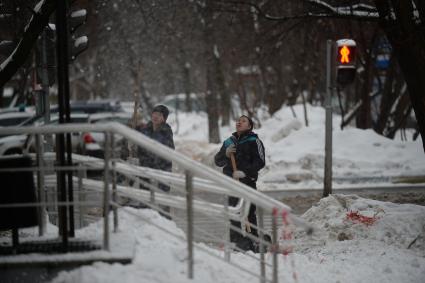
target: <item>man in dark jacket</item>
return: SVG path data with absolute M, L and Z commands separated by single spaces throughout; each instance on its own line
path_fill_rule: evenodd
M 253 121 L 248 117 L 244 115 L 239 118 L 236 124 L 236 132 L 232 136 L 225 140 L 220 150 L 215 156 L 215 164 L 220 167 L 223 167 L 223 173 L 236 179 L 256 190 L 256 182 L 258 177 L 258 173 L 265 165 L 265 152 L 263 144 L 256 134 L 252 132 L 253 128 Z M 232 230 L 231 233 L 231 241 L 236 243 L 238 247 L 245 250 L 254 249 L 253 243 L 247 238 Z M 256 207 L 251 205 L 248 218 L 249 222 L 256 225 Z M 237 168 L 236 172 L 233 170 L 231 162 L 231 155 L 234 154 Z M 229 197 L 229 205 L 235 206 L 239 198 Z M 241 228 L 240 222 L 232 221 L 232 225 Z M 250 229 L 253 235 L 257 236 L 257 229 Z
M 147 123 L 145 127 L 140 130 L 140 132 L 148 137 L 169 147 L 174 149 L 173 133 L 171 127 L 166 122 L 169 112 L 168 108 L 163 105 L 156 105 L 152 111 L 151 117 L 151 121 Z M 138 149 L 138 154 L 139 162 L 140 166 L 148 167 L 165 171 L 171 172 L 172 168 L 172 162 L 161 158 L 155 154 L 144 149 L 140 147 Z M 169 191 L 169 187 L 162 184 L 160 184 L 160 188 L 165 191 Z

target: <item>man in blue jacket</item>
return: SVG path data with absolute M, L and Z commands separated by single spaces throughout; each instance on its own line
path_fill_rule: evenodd
M 262 142 L 253 131 L 253 122 L 249 117 L 242 115 L 238 120 L 236 124 L 236 131 L 229 138 L 225 140 L 220 150 L 215 156 L 215 164 L 220 167 L 223 167 L 223 173 L 228 176 L 232 177 L 256 190 L 256 182 L 258 178 L 258 173 L 265 165 L 265 150 Z M 250 239 L 246 237 L 242 237 L 239 233 L 231 230 L 231 241 L 236 243 L 239 248 L 246 250 L 255 249 L 254 245 Z M 249 222 L 256 225 L 256 207 L 251 205 L 248 218 Z M 235 206 L 239 198 L 229 197 L 229 205 Z M 234 154 L 237 170 L 233 170 L 231 162 L 231 155 Z M 241 228 L 240 222 L 232 221 L 232 225 Z M 251 229 L 251 233 L 256 236 L 258 235 L 256 229 Z

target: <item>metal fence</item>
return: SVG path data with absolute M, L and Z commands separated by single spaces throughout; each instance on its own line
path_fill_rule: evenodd
M 92 124 L 68 124 L 57 126 L 31 127 L 17 127 L 0 129 L 0 135 L 16 135 L 23 134 L 36 136 L 35 158 L 35 166 L 27 169 L 34 171 L 37 177 L 38 201 L 32 205 L 40 207 L 40 213 L 47 210 L 54 216 L 60 206 L 72 207 L 80 227 L 91 221 L 87 208 L 95 206 L 99 209 L 95 218 L 103 218 L 104 223 L 103 240 L 103 249 L 109 250 L 109 230 L 117 231 L 118 223 L 118 208 L 132 202 L 158 211 L 164 216 L 174 220 L 186 233 L 187 250 L 188 278 L 195 278 L 195 266 L 193 258 L 194 248 L 200 249 L 257 278 L 262 282 L 278 282 L 278 255 L 280 251 L 278 235 L 279 224 L 287 220 L 311 233 L 312 227 L 300 218 L 292 214 L 290 207 L 220 173 L 213 169 L 193 160 L 186 156 L 148 138 L 140 133 L 118 123 Z M 57 166 L 54 162 L 56 156 L 52 153 L 44 153 L 42 142 L 47 136 L 66 133 L 96 132 L 104 134 L 104 159 L 99 159 L 72 153 L 72 166 Z M 183 174 L 167 172 L 142 167 L 123 160 L 114 152 L 117 137 L 170 161 L 181 170 Z M 230 241 L 231 230 L 252 240 L 259 248 L 259 257 L 247 254 L 259 262 L 259 272 L 249 270 L 231 260 L 231 251 L 240 249 Z M 65 202 L 59 202 L 56 194 L 57 180 L 54 174 L 61 170 L 73 171 L 72 182 L 75 188 L 75 195 Z M 247 222 L 250 203 L 257 207 L 257 225 Z M 196 242 L 207 242 L 216 248 L 224 248 L 224 256 L 219 256 Z M 229 196 L 240 198 L 237 206 L 228 206 Z M 114 229 L 110 229 L 108 214 L 112 208 Z M 102 196 L 102 202 L 95 201 L 89 196 L 94 193 Z M 41 236 L 44 232 L 46 223 L 41 220 L 39 230 Z M 266 263 L 265 256 L 267 252 L 272 254 L 272 263 Z M 172 187 L 170 192 L 161 191 L 160 184 Z M 230 224 L 231 220 L 241 222 L 241 228 Z M 246 232 L 250 229 L 257 229 L 259 236 Z M 7 204 L 0 207 L 15 206 L 20 204 Z M 265 235 L 270 235 L 271 242 L 267 241 Z M 172 231 L 163 231 L 177 237 Z M 91 174 L 90 172 L 100 172 L 100 174 Z

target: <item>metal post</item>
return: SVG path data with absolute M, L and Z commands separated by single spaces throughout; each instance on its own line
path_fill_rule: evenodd
M 330 194 L 332 194 L 332 75 L 331 71 L 332 61 L 332 52 L 333 40 L 327 40 L 327 53 L 326 76 L 326 94 L 325 103 L 326 115 L 325 146 L 325 153 L 324 176 L 324 186 L 323 197 L 326 197 Z
M 193 177 L 191 172 L 187 171 L 186 172 L 186 193 L 187 215 L 187 233 L 188 255 L 188 278 L 193 280 L 194 276 L 194 272 L 193 267 L 194 263 L 193 258 Z
M 85 210 L 84 206 L 85 198 L 85 194 L 83 191 L 83 170 L 84 169 L 80 168 L 78 170 L 78 189 L 79 211 L 79 220 L 80 228 L 83 227 L 84 227 L 84 218 Z
M 67 177 L 68 187 L 67 185 L 68 193 L 68 201 L 70 204 L 68 208 L 69 212 L 69 236 L 74 237 L 75 235 L 74 211 L 74 207 L 73 203 L 74 199 L 73 184 L 73 174 L 72 170 L 68 170 L 67 173 Z M 73 166 L 72 157 L 72 153 L 71 136 L 68 132 L 66 135 L 66 143 L 67 159 L 67 163 L 68 167 L 69 167 Z M 69 123 L 70 122 L 68 118 L 67 123 Z
M 265 256 L 265 245 L 260 242 L 259 246 L 260 258 L 260 267 L 261 277 L 260 281 L 261 283 L 265 283 L 266 281 L 266 275 Z M 257 212 L 256 210 L 258 221 L 258 228 L 260 241 L 264 241 L 264 232 L 263 234 L 264 224 L 263 210 L 261 207 L 257 207 Z
M 274 209 L 272 216 L 272 244 L 273 250 L 272 248 L 273 256 L 273 273 L 272 282 L 274 283 L 278 283 L 278 257 L 279 247 L 277 235 L 277 209 Z
M 113 156 L 112 161 L 112 199 L 114 203 L 117 203 L 117 190 L 116 173 L 116 169 L 115 156 Z M 118 232 L 118 214 L 117 207 L 115 204 L 113 207 L 113 219 L 114 233 Z M 115 137 L 113 133 L 111 133 L 111 146 L 112 152 L 114 152 L 115 146 Z
M 109 172 L 110 150 L 110 138 L 109 133 L 105 133 L 104 156 L 104 196 L 103 200 L 104 218 L 104 237 L 103 246 L 104 250 L 108 250 L 109 252 L 109 209 L 110 205 L 109 196 Z
M 230 220 L 228 214 L 229 216 L 229 199 L 228 195 L 224 195 L 224 205 L 225 219 L 224 217 L 225 225 L 225 244 L 224 248 L 225 256 L 225 260 L 228 262 L 230 262 L 230 249 L 231 251 L 230 244 Z
M 65 106 L 69 103 L 69 81 L 68 58 L 68 37 L 67 14 L 67 1 L 57 1 L 56 18 L 57 53 L 57 68 L 58 90 L 59 122 L 60 124 L 64 123 L 67 117 L 66 113 L 69 108 Z M 59 209 L 60 229 L 63 239 L 63 249 L 67 251 L 68 245 L 68 219 L 66 206 L 61 206 Z M 58 172 L 58 179 L 59 201 L 62 202 L 67 202 L 66 173 L 62 170 Z M 57 159 L 60 167 L 65 165 L 65 141 L 64 134 L 58 134 L 57 137 L 58 144 L 57 149 Z
M 43 103 L 44 101 L 44 122 L 46 126 L 50 121 L 50 113 L 49 92 L 49 84 L 48 71 L 47 50 L 47 40 L 46 30 L 44 30 L 42 34 L 41 41 L 41 66 L 42 64 L 41 73 L 41 79 L 44 98 Z M 51 141 L 51 136 L 50 138 L 50 143 Z
M 152 186 L 153 187 L 149 188 L 150 194 L 150 202 L 153 206 L 155 203 L 155 189 L 158 188 L 159 188 L 159 184 L 158 181 L 154 181 L 152 182 Z
M 36 143 L 37 151 L 36 155 L 37 165 L 39 169 L 43 168 L 44 166 L 43 157 L 44 153 L 43 146 L 43 140 L 39 133 L 36 136 Z M 42 203 L 44 203 L 44 196 L 43 198 L 44 186 L 45 182 L 44 181 L 44 170 L 37 170 L 38 192 L 38 201 Z M 43 205 L 38 208 L 39 228 L 39 235 L 42 236 L 44 235 L 46 230 L 46 226 L 44 214 L 45 210 L 45 205 Z

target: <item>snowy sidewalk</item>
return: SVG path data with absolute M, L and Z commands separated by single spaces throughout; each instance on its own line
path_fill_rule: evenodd
M 295 251 L 287 256 L 280 255 L 279 282 L 422 282 L 425 277 L 425 207 L 374 201 L 353 196 L 332 196 L 323 200 L 304 214 L 305 218 L 315 224 L 318 230 L 312 238 L 300 232 L 295 232 L 296 238 L 292 243 Z M 258 282 L 260 281 L 195 248 L 195 280 L 187 280 L 186 242 L 168 235 L 149 224 L 139 220 L 142 216 L 153 223 L 178 235 L 184 237 L 183 233 L 174 223 L 163 218 L 153 210 L 125 208 L 120 211 L 120 232 L 117 237 L 126 237 L 133 234 L 136 239 L 135 259 L 131 265 L 97 263 L 68 272 L 61 272 L 53 282 L 154 282 L 203 282 L 207 283 L 226 282 Z M 259 264 L 243 253 L 232 253 L 231 260 L 253 271 L 259 271 Z M 346 215 L 351 210 L 366 216 L 372 216 L 379 212 L 377 221 L 369 226 L 349 220 Z M 96 223 L 80 231 L 81 235 L 93 233 L 97 230 L 101 231 L 102 223 Z M 223 251 L 206 247 L 214 253 L 223 256 Z M 266 255 L 266 261 L 271 261 L 271 253 Z M 341 237 L 341 233 L 345 233 L 345 237 Z M 417 240 L 412 244 L 416 236 Z

